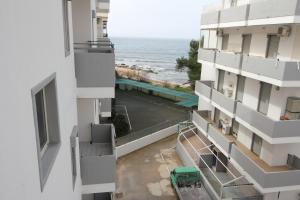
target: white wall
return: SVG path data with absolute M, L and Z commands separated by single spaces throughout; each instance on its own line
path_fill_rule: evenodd
M 235 52 L 241 52 L 242 44 L 242 35 L 238 33 L 233 33 L 229 34 L 228 46 L 228 50 L 226 51 Z
M 253 80 L 255 79 L 246 78 L 245 83 L 244 93 L 243 98 L 243 104 L 244 104 L 253 109 L 256 110 L 258 105 L 258 100 L 260 88 L 260 84 L 259 81 Z
M 94 123 L 96 124 L 100 122 L 98 121 L 99 117 L 98 110 L 95 103 L 99 101 L 97 101 L 94 99 L 77 99 L 78 117 L 78 118 L 79 140 L 82 141 L 87 142 L 91 141 L 91 124 Z
M 278 88 L 274 86 L 273 86 L 270 98 L 270 102 L 268 111 L 267 116 L 275 120 L 280 120 L 280 117 L 284 115 L 285 113 L 287 101 L 288 96 L 289 97 L 300 97 L 300 89 L 296 88 Z
M 266 53 L 267 45 L 267 34 L 263 33 L 255 33 L 257 34 L 253 34 L 252 37 L 251 42 L 249 55 L 256 56 L 258 56 L 265 57 Z
M 77 184 L 73 192 L 71 165 L 70 146 L 70 135 L 74 126 L 77 122 L 76 95 L 76 84 L 73 60 L 74 62 L 73 52 L 66 59 L 64 49 L 64 39 L 62 13 L 62 0 L 43 1 L 35 0 L 22 1 L 12 0 L 2 0 L 0 8 L 0 22 L 1 26 L 0 49 L 0 88 L 2 92 L 0 104 L 1 137 L 0 152 L 1 161 L 0 174 L 0 189 L 1 187 L 0 199 L 7 200 L 21 199 L 26 200 L 51 200 L 55 199 L 74 200 L 79 200 L 81 196 L 81 189 L 79 185 L 80 179 L 80 169 L 78 172 Z M 37 155 L 36 138 L 32 104 L 31 89 L 56 71 L 61 142 L 61 146 L 54 164 L 43 191 L 41 193 Z M 71 32 L 71 42 L 72 40 L 72 30 Z
M 204 80 L 210 80 L 215 81 L 216 79 L 216 69 L 214 65 L 215 64 L 209 63 L 202 63 L 201 78 L 199 79 Z
M 251 149 L 252 140 L 253 134 L 250 130 L 246 128 L 241 124 L 240 123 L 239 127 L 237 140 L 247 147 L 249 149 Z
M 218 39 L 216 34 L 216 30 L 203 30 L 202 32 L 201 30 L 201 35 L 204 39 L 203 49 L 204 48 L 214 49 L 217 48 L 217 45 Z

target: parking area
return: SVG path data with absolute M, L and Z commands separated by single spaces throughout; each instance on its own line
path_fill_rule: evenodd
M 169 171 L 182 164 L 173 147 L 176 144 L 177 134 L 155 143 L 145 147 L 142 149 L 134 152 L 118 159 L 117 164 L 117 199 L 124 200 L 174 200 L 178 198 L 170 184 L 169 175 Z
M 163 98 L 154 96 L 137 91 L 125 91 L 118 89 L 116 91 L 116 105 L 122 106 L 126 106 L 127 111 L 132 128 L 132 129 L 129 135 L 117 139 L 117 146 L 139 138 L 171 126 L 179 123 L 188 119 L 189 115 L 188 109 L 179 106 L 174 104 L 174 102 Z

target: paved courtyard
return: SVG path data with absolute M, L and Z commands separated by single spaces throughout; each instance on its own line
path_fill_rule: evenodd
M 123 91 L 118 89 L 116 92 L 116 105 L 125 105 L 127 109 L 129 118 L 132 126 L 131 134 L 117 140 L 117 145 L 123 144 L 125 143 L 144 136 L 155 132 L 173 125 L 178 124 L 178 122 L 184 121 L 188 119 L 188 110 L 179 106 L 175 105 L 172 101 L 140 92 L 136 91 Z
M 123 200 L 173 200 L 178 199 L 170 184 L 169 177 L 169 173 L 168 169 L 171 170 L 177 166 L 181 166 L 182 164 L 174 149 L 172 148 L 176 144 L 177 134 L 176 134 L 165 139 L 150 145 L 140 150 L 134 152 L 118 159 L 117 166 L 117 187 L 118 199 Z M 163 154 L 163 157 L 160 155 Z

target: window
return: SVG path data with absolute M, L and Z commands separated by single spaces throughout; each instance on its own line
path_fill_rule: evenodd
M 62 0 L 63 4 L 63 21 L 64 37 L 64 42 L 65 52 L 65 56 L 68 56 L 70 53 L 70 41 L 69 24 L 69 19 L 68 14 L 69 16 L 68 7 L 68 1 L 70 0 Z
M 36 105 L 37 119 L 38 125 L 39 139 L 40 147 L 42 154 L 45 152 L 45 148 L 46 149 L 49 142 L 48 131 L 47 127 L 46 110 L 45 91 L 43 88 L 42 90 L 37 93 L 36 96 Z
M 33 109 L 34 118 L 36 134 L 37 154 L 38 161 L 39 167 L 41 189 L 42 191 L 46 182 L 56 158 L 60 145 L 60 137 L 59 126 L 58 109 L 56 89 L 56 84 L 55 73 L 42 82 L 32 89 L 32 93 Z
M 272 58 L 276 59 L 277 58 L 279 45 L 280 37 L 276 35 L 269 35 L 268 38 L 268 43 L 266 55 L 267 58 Z
M 271 93 L 272 85 L 271 85 L 267 83 L 261 82 L 260 88 L 260 92 L 258 106 L 258 111 L 261 112 L 261 113 L 266 115 L 268 111 L 270 98 Z

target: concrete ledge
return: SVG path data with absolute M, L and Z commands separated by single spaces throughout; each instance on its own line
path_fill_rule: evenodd
M 128 154 L 132 152 L 140 149 L 146 146 L 156 142 L 160 140 L 170 136 L 176 133 L 178 125 L 177 124 L 170 127 L 163 129 L 159 131 L 146 136 L 136 140 L 120 146 L 116 147 L 116 154 L 117 158 L 119 158 Z

